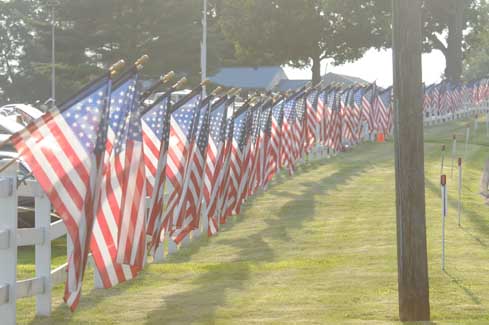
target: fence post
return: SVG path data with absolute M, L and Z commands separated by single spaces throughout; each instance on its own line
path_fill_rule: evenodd
M 202 233 L 207 236 L 207 234 L 209 230 L 209 218 L 207 215 L 207 205 L 204 199 L 202 202 L 202 213 L 200 217 L 200 225 L 199 223 L 201 233 Z
M 50 217 L 51 207 L 50 202 L 38 183 L 34 183 L 33 185 L 35 201 L 35 227 L 44 230 L 44 238 L 43 243 L 35 246 L 35 259 L 36 277 L 44 278 L 44 292 L 36 296 L 36 315 L 49 316 L 51 313 L 51 293 L 52 289 L 51 276 L 51 243 L 49 233 L 51 222 L 51 215 Z
M 0 205 L 2 208 L 2 214 L 0 220 L 0 261 L 1 265 L 0 270 L 0 323 L 8 325 L 12 325 L 16 324 L 16 277 L 17 255 L 16 233 L 17 225 L 17 203 L 16 184 L 17 164 L 15 163 L 0 174 Z
M 169 233 L 167 233 L 166 235 L 165 233 L 165 238 L 167 238 L 168 248 L 168 255 L 170 255 L 176 253 L 178 251 L 178 247 L 171 237 Z
M 189 232 L 183 239 L 180 244 L 181 247 L 185 247 L 187 246 L 191 243 L 192 237 L 191 239 L 192 232 Z
M 156 248 L 155 254 L 153 257 L 153 261 L 156 263 L 164 262 L 165 260 L 164 242 L 161 242 L 157 249 Z

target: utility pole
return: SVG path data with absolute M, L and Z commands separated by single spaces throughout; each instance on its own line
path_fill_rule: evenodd
M 421 56 L 422 46 L 422 23 L 421 0 L 393 0 L 393 60 L 394 68 L 395 150 L 396 197 L 397 219 L 397 246 L 398 268 L 399 314 L 401 321 L 430 321 L 429 290 L 426 236 L 425 211 L 424 156 L 424 143 L 422 101 L 423 97 Z
M 201 81 L 205 81 L 207 78 L 207 0 L 203 0 L 202 26 L 203 32 L 201 46 Z M 204 94 L 205 92 L 205 85 L 204 87 Z

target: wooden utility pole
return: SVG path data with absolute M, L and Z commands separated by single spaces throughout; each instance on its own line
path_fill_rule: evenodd
M 399 313 L 401 321 L 426 321 L 430 319 L 425 212 L 424 155 L 424 143 L 422 102 L 423 98 L 421 57 L 422 49 L 422 35 L 421 0 L 393 0 L 393 47 L 394 79 L 395 137 L 396 204 L 397 210 L 397 245 L 398 269 Z

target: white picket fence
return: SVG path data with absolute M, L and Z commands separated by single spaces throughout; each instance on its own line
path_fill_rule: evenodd
M 14 164 L 0 174 L 0 231 L 0 323 L 8 325 L 16 323 L 16 300 L 22 298 L 36 296 L 36 315 L 49 316 L 51 312 L 52 300 L 52 288 L 57 284 L 64 282 L 66 278 L 66 264 L 51 270 L 51 241 L 66 235 L 66 228 L 61 220 L 51 223 L 51 204 L 37 182 L 32 180 L 17 184 L 17 166 Z M 27 280 L 17 280 L 17 247 L 35 245 L 35 277 Z M 17 196 L 30 197 L 35 198 L 35 228 L 17 228 Z M 425 126 L 433 125 L 456 119 L 468 117 L 469 115 L 487 113 L 487 105 L 479 107 L 462 109 L 457 114 L 425 118 Z M 207 218 L 202 217 L 200 229 L 192 234 L 194 238 L 207 231 Z M 325 151 L 318 149 L 309 157 L 313 160 L 322 159 Z M 172 254 L 179 249 L 171 240 L 167 245 L 168 250 L 167 254 Z M 161 248 L 154 261 L 159 263 L 165 259 L 165 252 Z M 95 287 L 102 287 L 100 279 L 95 277 Z M 68 237 L 67 250 L 67 256 L 70 252 L 71 245 Z M 191 238 L 189 235 L 181 245 L 188 244 Z

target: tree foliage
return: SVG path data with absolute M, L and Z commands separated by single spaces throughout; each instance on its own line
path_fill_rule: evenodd
M 148 54 L 151 58 L 143 71 L 145 78 L 155 78 L 170 70 L 186 75 L 194 82 L 200 79 L 200 44 L 202 32 L 201 22 L 202 10 L 201 3 L 194 0 L 80 0 L 12 0 L 5 3 L 0 0 L 0 4 L 18 12 L 18 16 L 25 17 L 16 23 L 23 34 L 14 30 L 12 25 L 8 25 L 9 34 L 16 33 L 9 38 L 18 50 L 12 52 L 10 61 L 0 59 L 0 66 L 6 62 L 14 62 L 27 72 L 22 75 L 20 70 L 16 70 L 7 77 L 0 81 L 0 89 L 13 100 L 28 100 L 45 99 L 49 97 L 51 58 L 51 7 L 55 6 L 56 36 L 56 64 L 58 102 L 67 97 L 106 68 L 121 58 L 130 63 L 143 54 Z M 233 54 L 232 48 L 219 31 L 215 21 L 214 9 L 212 5 L 208 13 L 209 37 L 208 69 L 211 71 L 226 62 L 232 62 Z M 0 31 L 2 27 L 2 21 L 16 21 L 15 14 L 0 9 Z M 11 75 L 15 75 L 17 80 L 13 83 Z M 0 77 L 7 74 L 0 70 Z M 14 89 L 8 86 L 15 84 Z
M 462 67 L 464 55 L 470 48 L 477 45 L 480 32 L 488 27 L 488 22 L 487 9 L 488 5 L 486 0 L 425 0 L 424 7 L 424 16 L 425 50 L 428 51 L 435 49 L 439 50 L 445 55 L 446 63 L 445 78 L 455 81 L 460 81 L 462 74 Z
M 188 76 L 195 83 L 199 80 L 202 2 L 194 0 L 0 0 L 0 101 L 45 101 L 50 95 L 51 43 L 51 10 L 54 5 L 56 20 L 56 66 L 58 103 L 67 97 L 114 62 L 122 58 L 130 62 L 146 52 L 152 58 L 144 70 L 145 78 L 155 78 L 171 69 Z M 209 0 L 208 23 L 208 72 L 224 65 L 266 65 L 290 64 L 297 67 L 311 67 L 315 82 L 320 78 L 320 61 L 333 58 L 335 65 L 360 58 L 368 48 L 390 48 L 391 30 L 391 0 Z M 463 55 L 469 55 L 470 68 L 476 66 L 476 57 L 481 57 L 484 50 L 476 45 L 485 40 L 483 35 L 488 24 L 487 0 L 424 0 L 425 51 L 437 49 L 443 52 L 447 59 L 446 77 L 455 80 L 460 79 Z
M 221 26 L 229 39 L 233 42 L 236 53 L 243 63 L 253 64 L 272 63 L 287 63 L 300 67 L 313 66 L 313 79 L 317 80 L 319 72 L 318 61 L 326 58 L 333 59 L 335 64 L 339 64 L 357 59 L 369 48 L 389 48 L 391 44 L 391 0 L 275 0 L 271 1 L 261 0 L 223 0 L 224 9 L 220 19 Z M 488 25 L 486 0 L 425 0 L 423 5 L 424 37 L 424 49 L 428 52 L 434 49 L 440 50 L 446 57 L 446 67 L 445 76 L 455 81 L 461 78 L 463 54 L 474 45 L 478 33 Z
M 390 24 L 389 19 L 389 1 L 385 0 L 375 2 L 370 0 L 313 0 L 223 0 L 222 9 L 219 15 L 220 26 L 229 40 L 233 42 L 237 57 L 244 63 L 251 64 L 289 64 L 299 67 L 312 66 L 313 78 L 318 82 L 320 70 L 320 61 L 327 58 L 333 58 L 337 64 L 342 63 L 360 58 L 366 50 L 372 47 L 380 47 L 385 44 Z

